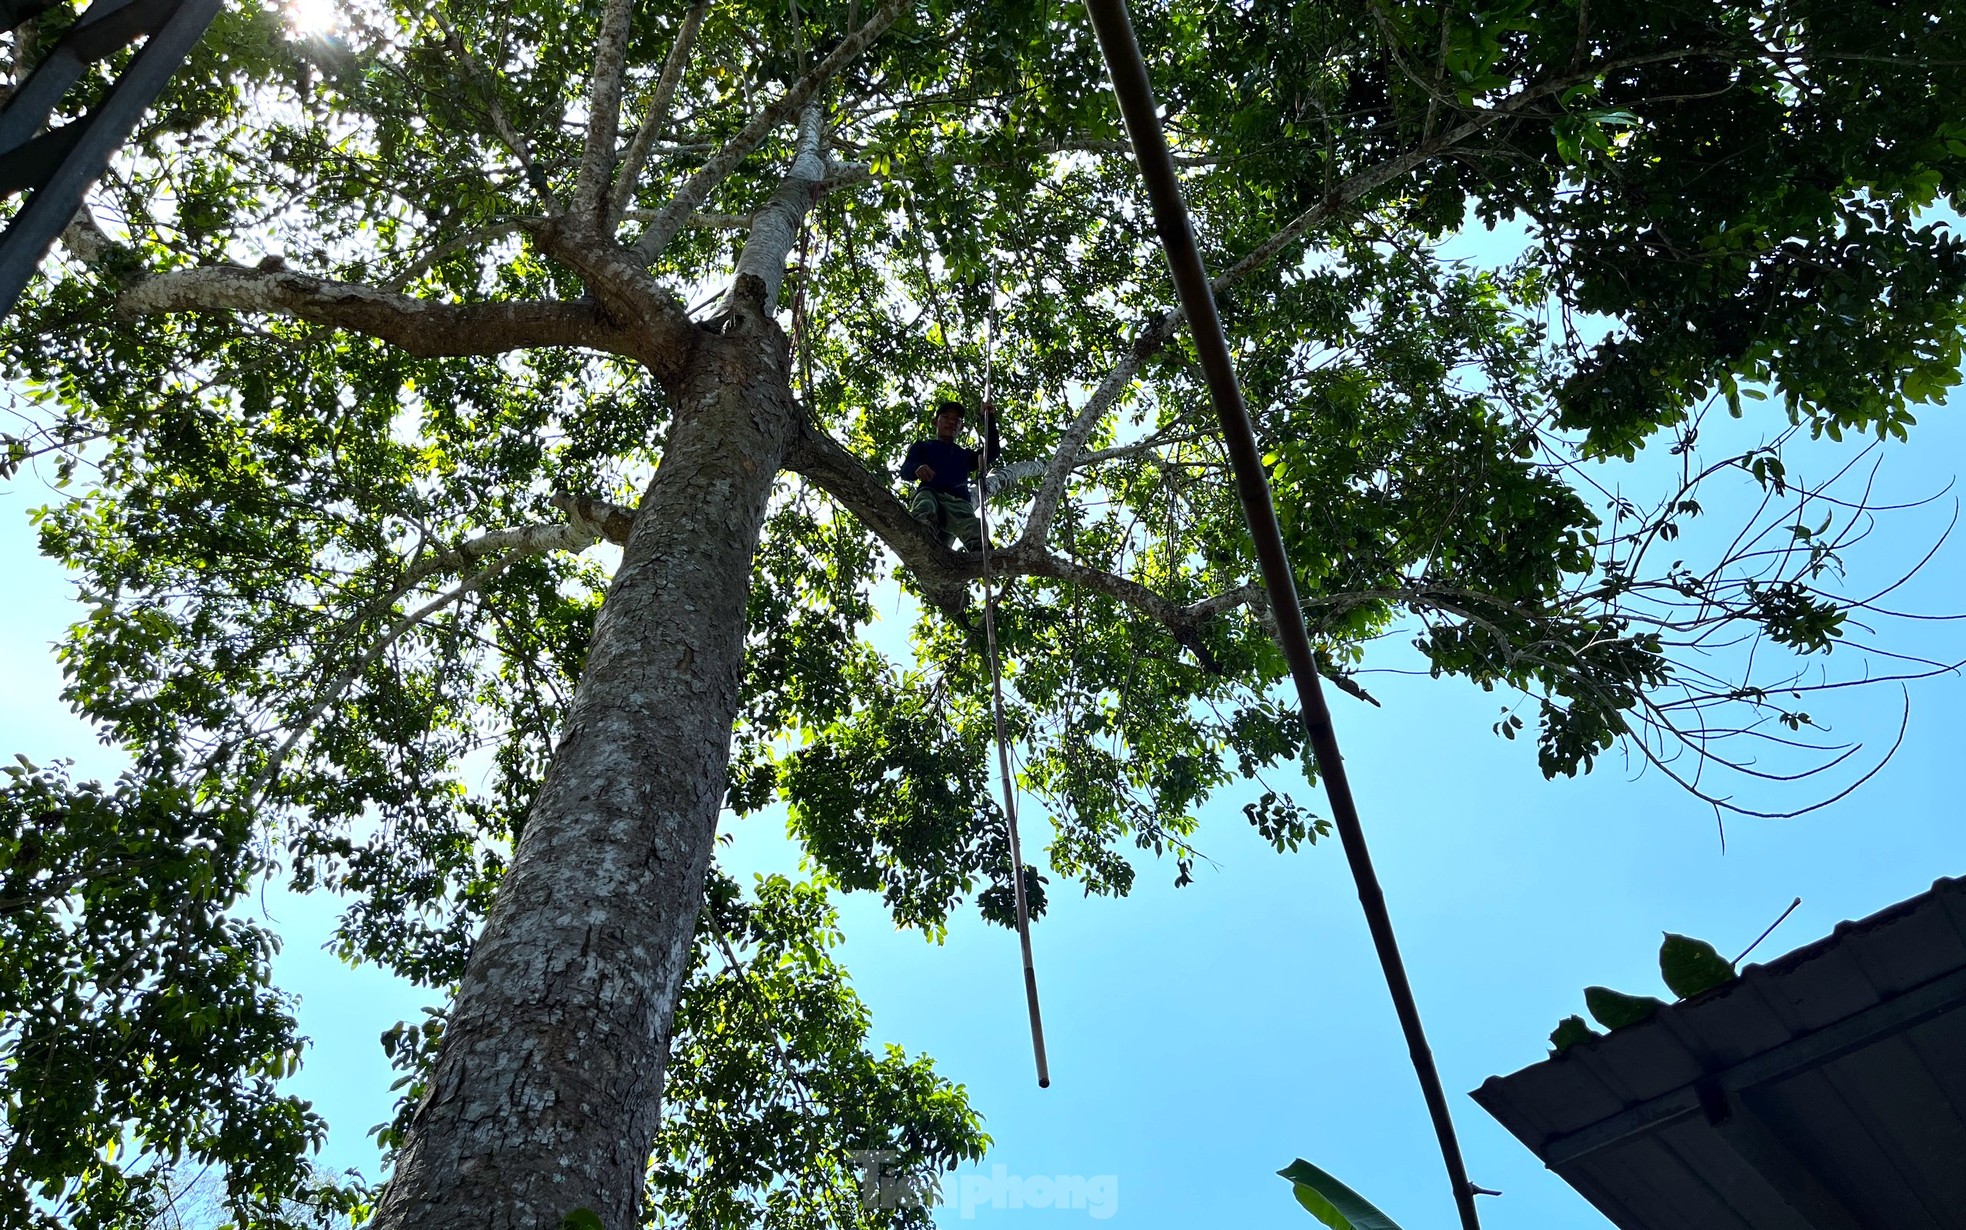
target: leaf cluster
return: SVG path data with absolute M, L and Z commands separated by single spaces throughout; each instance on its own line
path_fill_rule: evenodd
M 1659 952 L 1660 977 L 1677 1000 L 1688 1000 L 1736 979 L 1735 964 L 1724 959 L 1710 943 L 1674 933 L 1666 933 Z M 1586 1006 L 1594 1019 L 1607 1030 L 1614 1031 L 1649 1020 L 1665 1003 L 1655 997 L 1630 995 L 1597 985 L 1585 989 Z M 1602 1035 L 1588 1026 L 1580 1016 L 1566 1017 L 1550 1035 L 1553 1057 L 1577 1044 Z
M 277 1089 L 297 1066 L 302 1045 L 287 998 L 271 986 L 269 964 L 280 940 L 240 911 L 261 866 L 244 816 L 205 805 L 163 773 L 132 773 L 111 786 L 71 780 L 64 765 L 37 767 L 20 758 L 0 783 L 0 1046 L 9 1057 L 0 1074 L 0 1219 L 17 1226 L 105 1226 L 138 1224 L 160 1215 L 182 1168 L 221 1166 L 226 1209 L 239 1222 L 273 1227 L 324 1224 L 349 1210 L 361 1191 L 319 1181 L 305 1159 L 324 1139 L 326 1126 L 307 1104 Z

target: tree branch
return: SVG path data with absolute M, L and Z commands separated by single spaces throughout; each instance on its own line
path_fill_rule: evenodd
M 860 163 L 843 163 L 829 159 L 829 168 L 827 176 L 821 183 L 822 194 L 844 187 L 871 181 L 874 177 L 872 164 Z
M 449 50 L 478 79 L 485 92 L 488 115 L 497 136 L 519 163 L 527 181 L 549 212 L 557 212 L 558 207 L 546 176 L 536 165 L 528 142 L 509 121 L 499 97 L 499 79 L 471 51 L 442 8 L 432 9 L 434 19 L 443 33 Z
M 663 128 L 691 48 L 709 7 L 709 0 L 697 0 L 684 18 L 675 41 L 666 57 L 656 87 L 617 172 L 610 199 L 610 213 L 603 226 L 604 232 L 612 237 L 650 157 L 656 139 Z
M 450 304 L 421 299 L 360 284 L 332 281 L 288 271 L 267 271 L 221 266 L 163 273 L 134 284 L 119 295 L 118 310 L 133 315 L 167 312 L 229 313 L 250 312 L 279 315 L 377 337 L 418 357 L 485 356 L 545 346 L 579 346 L 643 359 L 645 336 L 612 320 L 594 303 L 531 301 Z
M 1128 141 L 1117 139 L 1107 140 L 1087 138 L 1041 141 L 1034 147 L 1037 152 L 1049 154 L 1077 152 L 1132 155 L 1132 146 Z M 1221 156 L 1190 154 L 1173 154 L 1173 160 L 1176 166 L 1212 166 L 1221 164 L 1229 160 Z
M 530 525 L 489 532 L 415 559 L 389 591 L 367 604 L 352 621 L 357 625 L 388 611 L 430 577 L 446 572 L 465 571 L 489 558 L 492 563 L 393 624 L 381 638 L 327 686 L 256 777 L 247 797 L 255 802 L 268 787 L 293 747 L 372 662 L 424 619 L 483 586 L 521 557 L 556 551 L 581 552 L 602 540 L 625 546 L 634 511 L 605 501 L 575 496 L 561 490 L 548 501 L 567 515 L 566 523 Z
M 486 240 L 502 238 L 522 231 L 544 220 L 536 218 L 512 218 L 461 233 L 438 244 L 414 260 L 401 271 L 382 284 L 386 290 L 400 291 L 448 256 Z
M 1505 119 L 1515 118 L 1531 105 L 1611 70 L 1664 60 L 1713 53 L 1703 49 L 1683 49 L 1597 63 L 1513 95 L 1396 158 L 1350 176 L 1333 187 L 1322 201 L 1300 214 L 1211 280 L 1212 288 L 1218 296 L 1268 264 L 1305 233 L 1365 196 Z M 1163 313 L 1142 328 L 1128 354 L 1107 374 L 1057 445 L 1026 524 L 1022 539 L 1041 543 L 1048 535 L 1076 457 L 1104 418 L 1144 365 L 1186 321 L 1179 308 Z
M 314 704 L 290 730 L 287 736 L 255 778 L 246 796 L 248 806 L 256 804 L 275 779 L 286 757 L 333 703 L 357 680 L 370 664 L 422 621 L 459 599 L 482 588 L 519 557 L 515 552 L 497 556 L 489 566 L 399 620 L 328 685 L 318 696 Z
M 632 249 L 635 261 L 645 267 L 654 262 L 693 212 L 768 136 L 802 108 L 833 75 L 859 55 L 905 9 L 909 0 L 885 0 L 866 23 L 842 41 L 831 53 L 790 88 L 785 95 L 759 113 L 681 187 Z
M 557 551 L 580 552 L 603 540 L 625 547 L 635 510 L 609 502 L 557 490 L 547 502 L 566 516 L 566 522 L 528 525 L 487 532 L 450 547 L 436 550 L 416 557 L 391 590 L 371 604 L 362 619 L 389 608 L 425 580 L 443 572 L 465 571 L 487 557 L 506 555 L 515 558 Z
M 602 198 L 614 166 L 628 38 L 631 26 L 632 0 L 606 0 L 596 42 L 595 61 L 590 90 L 588 122 L 572 209 L 580 213 L 594 214 L 604 226 L 605 218 L 601 216 Z
M 1069 477 L 1094 430 L 1133 381 L 1144 363 L 1172 337 L 1186 317 L 1178 308 L 1162 314 L 1141 329 L 1127 355 L 1108 372 L 1059 441 L 1046 468 L 1045 477 L 1029 511 L 1019 543 L 1046 543 Z
M 1154 437 L 1131 444 L 1083 453 L 1072 461 L 1070 468 L 1075 471 L 1109 461 L 1144 455 L 1169 444 L 1197 439 L 1197 435 L 1184 435 L 1171 438 L 1157 433 Z M 993 495 L 1016 484 L 1047 473 L 1050 463 L 1042 460 L 1028 460 L 1003 465 L 991 470 L 983 481 L 986 492 Z
M 748 274 L 762 282 L 762 304 L 767 315 L 773 313 L 786 272 L 786 261 L 803 222 L 812 205 L 826 170 L 822 150 L 824 131 L 824 109 L 814 100 L 802 110 L 794 159 L 788 173 L 773 197 L 753 215 L 748 237 L 740 255 L 723 311 L 734 311 L 737 288 Z
M 626 546 L 636 511 L 626 506 L 585 496 L 580 496 L 561 490 L 554 493 L 548 502 L 567 515 L 570 527 L 591 533 L 593 538 L 605 540 L 619 546 Z
M 959 614 L 968 606 L 967 583 L 981 573 L 976 558 L 959 556 L 949 550 L 928 527 L 915 520 L 889 488 L 856 457 L 825 432 L 803 423 L 787 456 L 786 467 L 812 482 L 882 540 L 915 576 L 927 601 L 948 613 Z
M 1212 655 L 1201 635 L 1207 622 L 1241 605 L 1255 605 L 1264 591 L 1252 583 L 1189 605 L 1176 604 L 1141 584 L 1115 574 L 1069 561 L 1037 546 L 1020 543 L 1004 553 L 992 553 L 993 571 L 1001 576 L 1033 576 L 1059 580 L 1105 594 L 1155 620 L 1211 674 L 1226 674 L 1225 667 Z
M 929 602 L 955 617 L 967 608 L 969 583 L 981 577 L 982 555 L 952 551 L 912 515 L 880 479 L 831 437 L 808 426 L 795 442 L 787 460 L 788 468 L 806 478 L 849 512 L 894 552 Z M 993 576 L 1028 576 L 1049 578 L 1081 585 L 1115 598 L 1160 623 L 1212 673 L 1221 671 L 1199 634 L 1208 621 L 1236 607 L 1260 601 L 1261 589 L 1252 583 L 1187 606 L 1170 601 L 1132 580 L 1066 560 L 1030 542 L 1021 542 L 1004 551 L 991 553 Z
M 569 518 L 566 523 L 530 525 L 489 532 L 468 540 L 454 548 L 431 552 L 407 571 L 391 598 L 392 602 L 422 581 L 439 573 L 464 570 L 486 557 L 498 555 L 531 556 L 555 551 L 580 552 L 605 539 L 621 545 L 626 539 L 609 534 L 599 522 L 586 517 L 569 506 L 566 510 Z M 597 503 L 583 500 L 582 504 Z
M 96 265 L 113 249 L 118 246 L 100 226 L 89 207 L 84 202 L 60 237 L 64 246 L 86 265 Z
M 1238 607 L 1267 608 L 1267 593 L 1257 581 L 1252 581 L 1209 598 L 1192 603 L 1183 609 L 1185 615 L 1190 621 L 1200 622 Z
M 684 223 L 687 228 L 715 230 L 750 230 L 754 215 L 697 211 Z M 626 222 L 650 223 L 658 216 L 656 211 L 636 210 L 624 210 L 618 220 Z M 822 196 L 826 181 L 822 181 L 820 194 Z
M 638 342 L 633 354 L 665 386 L 677 377 L 702 333 L 690 321 L 685 307 L 619 244 L 601 231 L 594 217 L 572 213 L 555 218 L 532 230 L 534 240 L 549 254 L 569 264 L 580 274 L 599 306 L 600 317 L 619 324 Z

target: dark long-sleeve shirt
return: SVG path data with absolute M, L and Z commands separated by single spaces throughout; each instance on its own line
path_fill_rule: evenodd
M 969 474 L 993 467 L 999 459 L 1000 445 L 995 418 L 986 420 L 984 449 L 978 450 L 935 439 L 918 441 L 911 446 L 902 464 L 901 471 L 904 480 L 914 480 L 919 466 L 928 465 L 935 474 L 926 484 L 930 489 L 950 495 L 969 497 Z

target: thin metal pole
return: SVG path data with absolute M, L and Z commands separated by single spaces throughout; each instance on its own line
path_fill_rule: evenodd
M 1086 0 L 1145 184 L 1181 303 L 1191 324 L 1199 359 L 1230 457 L 1240 498 L 1277 623 L 1280 640 L 1296 686 L 1311 747 L 1443 1155 L 1464 1230 L 1479 1230 L 1478 1216 L 1446 1100 L 1367 847 L 1323 695 L 1290 564 L 1213 295 L 1158 116 L 1147 71 L 1123 0 Z
M 1005 727 L 1000 658 L 994 628 L 995 591 L 989 572 L 989 537 L 987 467 L 989 433 L 985 430 L 981 463 L 978 468 L 978 527 L 981 538 L 980 561 L 985 594 L 984 623 L 992 686 L 993 716 L 1011 864 L 1016 927 L 1020 944 L 1029 1019 L 1039 1088 L 1048 1088 L 1050 1082 L 1032 950 L 1015 792 Z M 992 283 L 990 312 L 985 321 L 985 365 L 982 406 L 993 414 L 991 403 L 993 324 L 996 288 Z

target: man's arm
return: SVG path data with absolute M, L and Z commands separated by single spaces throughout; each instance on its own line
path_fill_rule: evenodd
M 922 481 L 927 481 L 933 478 L 934 469 L 923 462 L 922 457 L 924 450 L 922 441 L 911 445 L 901 465 L 900 475 L 904 481 L 911 479 Z

